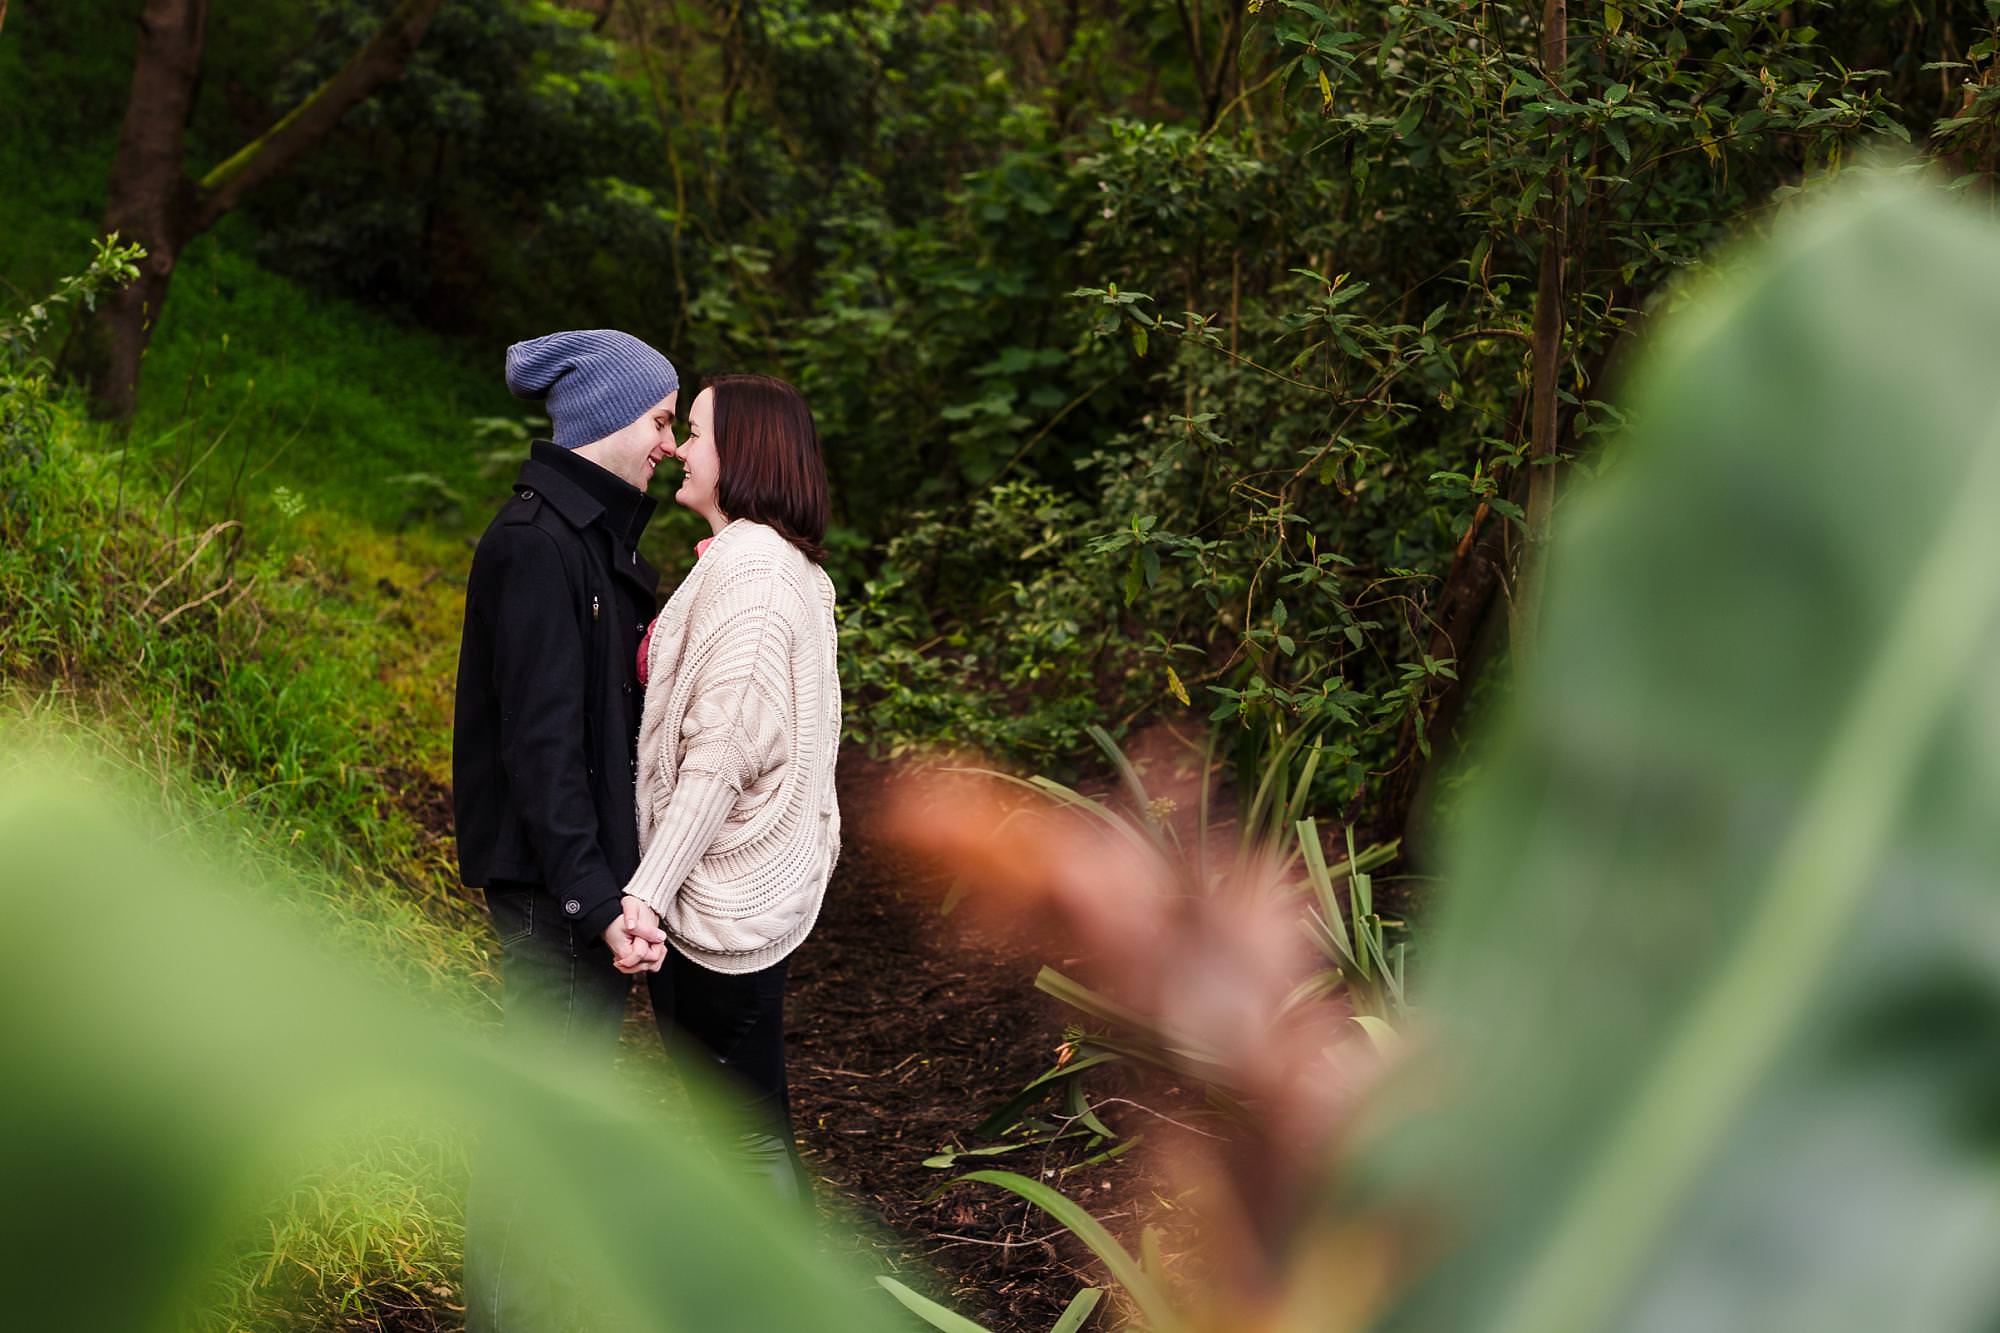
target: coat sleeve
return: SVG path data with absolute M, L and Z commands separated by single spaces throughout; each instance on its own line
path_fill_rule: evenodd
M 554 539 L 531 525 L 519 524 L 496 528 L 481 553 L 490 557 L 476 580 L 492 635 L 494 686 L 501 713 L 500 753 L 515 810 L 541 868 L 543 885 L 585 940 L 595 940 L 620 910 L 621 887 L 606 861 L 589 780 L 584 704 L 587 665 L 585 645 L 577 631 L 576 600 Z

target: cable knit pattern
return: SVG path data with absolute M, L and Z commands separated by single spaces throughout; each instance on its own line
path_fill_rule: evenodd
M 834 779 L 841 724 L 833 586 L 825 573 L 771 527 L 737 519 L 719 533 L 654 624 L 648 649 L 646 697 L 640 733 L 637 813 L 642 862 L 626 892 L 654 906 L 676 948 L 701 965 L 723 973 L 748 973 L 782 960 L 803 940 L 816 920 L 841 841 Z

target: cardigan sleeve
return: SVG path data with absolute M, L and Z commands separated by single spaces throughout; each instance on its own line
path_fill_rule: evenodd
M 786 756 L 792 693 L 790 674 L 792 624 L 769 587 L 752 584 L 733 608 L 725 608 L 712 625 L 701 627 L 698 650 L 693 654 L 691 701 L 680 727 L 679 779 L 696 773 L 714 776 L 739 794 Z
M 658 915 L 663 915 L 694 867 L 723 828 L 734 805 L 737 793 L 725 782 L 709 774 L 688 774 L 675 786 L 666 815 L 655 828 L 654 835 L 624 893 L 644 901 Z
M 723 607 L 691 631 L 692 702 L 680 725 L 681 751 L 675 784 L 626 892 L 662 914 L 724 827 L 741 793 L 784 759 L 788 748 L 790 622 L 767 588 L 753 581 L 736 588 Z

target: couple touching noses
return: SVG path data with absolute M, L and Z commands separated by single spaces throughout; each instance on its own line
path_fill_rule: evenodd
M 479 540 L 468 581 L 454 723 L 454 796 L 461 878 L 484 891 L 500 945 L 505 1040 L 551 1040 L 612 1059 L 633 977 L 643 977 L 670 1054 L 717 1067 L 740 1102 L 746 1128 L 735 1153 L 783 1194 L 801 1194 L 784 1068 L 782 1006 L 788 957 L 814 925 L 841 841 L 834 776 L 841 722 L 833 588 L 822 567 L 828 504 L 824 458 L 809 408 L 791 385 L 760 375 L 720 375 L 685 404 L 678 372 L 657 350 L 623 332 L 591 330 L 552 334 L 509 347 L 505 374 L 511 392 L 546 405 L 552 434 L 533 443 L 510 497 Z M 476 1182 L 467 1235 L 468 1328 L 497 1329 L 521 1274 L 507 1244 L 511 1221 L 483 1207 Z M 708 523 L 689 573 L 661 606 L 658 574 L 637 549 L 657 504 L 647 491 L 663 463 L 680 471 L 674 500 Z
M 726 525 L 717 497 L 719 465 L 714 439 L 714 387 L 701 391 L 689 406 L 685 428 L 676 424 L 680 393 L 676 374 L 676 387 L 635 419 L 609 436 L 575 447 L 573 452 L 644 493 L 662 461 L 678 461 L 683 471 L 673 500 L 707 521 L 711 535 L 697 545 L 697 558 Z M 626 892 L 619 915 L 606 925 L 603 935 L 616 969 L 623 973 L 658 972 L 665 964 L 669 949 L 658 911 L 646 900 Z M 570 335 L 558 335 L 509 350 L 509 385 L 524 397 L 549 396 L 560 386 L 562 376 L 576 373 L 562 357 L 578 346 Z M 650 623 L 635 660 L 640 685 L 645 684 L 645 656 L 650 638 Z M 556 354 L 559 370 L 551 382 L 542 355 Z M 545 381 L 551 385 L 547 392 L 538 389 Z M 537 344 L 550 344 L 546 353 Z

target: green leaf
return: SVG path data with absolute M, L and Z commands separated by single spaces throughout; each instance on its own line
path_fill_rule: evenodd
M 1037 975 L 1035 988 L 1124 1033 L 1130 1039 L 1119 1043 L 1101 1035 L 1091 1037 L 1092 1044 L 1108 1050 L 1124 1052 L 1163 1066 L 1195 1066 L 1203 1077 L 1226 1078 L 1227 1065 L 1218 1055 L 1184 1039 L 1174 1037 L 1149 1018 L 1072 979 L 1052 967 L 1044 966 Z
M 1160 839 L 1161 823 L 1150 812 L 1151 798 L 1137 770 L 1111 735 L 1101 727 L 1093 723 L 1086 726 L 1085 732 L 1113 764 L 1135 808 L 1135 818 L 1154 834 L 1161 850 L 1169 852 L 1173 849 L 1169 842 Z
M 1401 1038 L 1387 1022 L 1376 1016 L 1359 1014 L 1351 1016 L 1350 1020 L 1363 1031 L 1377 1051 L 1384 1055 L 1394 1055 L 1400 1050 Z
M 1065 1114 L 1100 1138 L 1110 1140 L 1120 1137 L 1095 1113 L 1094 1108 L 1085 1095 L 1080 1083 L 1073 1080 L 1067 1085 L 1066 1093 Z
M 1056 1323 L 1052 1325 L 1050 1333 L 1077 1333 L 1097 1306 L 1103 1294 L 1102 1288 L 1085 1288 L 1077 1293 Z
M 878 1275 L 875 1280 L 899 1302 L 934 1328 L 946 1333 L 991 1333 L 987 1328 L 916 1292 L 900 1282 L 885 1275 Z
M 1057 1082 L 1073 1078 L 1084 1071 L 1120 1059 L 1116 1053 L 1100 1051 L 1075 1058 L 1053 1068 L 1031 1081 L 972 1131 L 974 1137 L 995 1138 L 1017 1123 L 1026 1108 L 1047 1096 Z
M 1615 120 L 1609 120 L 1603 126 L 1605 137 L 1625 164 L 1629 165 L 1632 159 L 1632 151 L 1625 129 Z
M 1097 1220 L 1078 1204 L 1037 1180 L 1011 1172 L 984 1170 L 969 1173 L 953 1184 L 974 1182 L 991 1184 L 1007 1190 L 1035 1205 L 1078 1237 L 1099 1258 L 1140 1309 L 1152 1333 L 1174 1333 L 1182 1327 L 1166 1294 Z
M 219 1278 L 216 1262 L 237 1262 L 268 1233 L 263 1210 L 315 1173 L 341 1207 L 339 1178 L 358 1167 L 380 1171 L 401 1198 L 456 1209 L 449 1162 L 475 1136 L 519 1197 L 514 1236 L 576 1280 L 570 1309 L 580 1328 L 656 1328 L 665 1309 L 677 1326 L 880 1333 L 883 1314 L 851 1270 L 826 1254 L 805 1218 L 773 1207 L 774 1195 L 696 1144 L 698 1137 L 734 1135 L 726 1117 L 701 1130 L 617 1078 L 609 1064 L 527 1035 L 504 1049 L 442 990 L 407 985 L 361 954 L 353 922 L 259 847 L 174 855 L 187 831 L 153 828 L 130 799 L 103 804 L 116 783 L 82 784 L 82 764 L 12 750 L 0 756 L 0 899 L 15 930 L 0 933 L 0 1034 L 9 1079 L 0 1160 L 11 1215 L 33 1219 L 34 1236 L 15 1245 L 8 1311 L 20 1327 L 148 1330 L 182 1327 Z M 96 885 L 141 883 L 169 909 L 148 914 L 146 942 L 54 1006 L 33 1007 L 75 973 L 75 959 L 40 942 Z M 378 1272 L 405 1272 L 397 1256 L 428 1248 L 451 1220 L 417 1218 L 398 1203 L 387 1236 L 365 1216 L 319 1238 L 334 1253 L 369 1252 L 388 1240 Z M 691 1110 L 707 1120 L 728 1104 L 699 1069 L 686 1069 Z M 116 1236 L 121 1280 L 102 1280 L 106 1236 Z M 224 865 L 254 865 L 254 884 L 222 882 Z M 323 1323 L 338 1297 L 330 1290 L 310 1307 Z M 17 1280 L 31 1258 L 36 1286 Z
M 1335 891 L 1333 879 L 1326 864 L 1318 836 L 1316 820 L 1308 818 L 1296 822 L 1295 830 L 1323 926 L 1335 947 L 1335 962 L 1353 961 L 1354 950 L 1346 930 L 1343 910 Z

